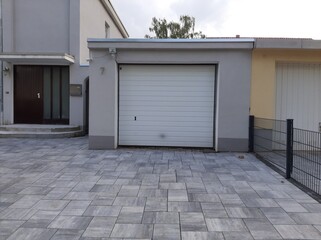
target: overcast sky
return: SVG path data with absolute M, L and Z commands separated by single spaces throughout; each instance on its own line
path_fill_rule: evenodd
M 153 17 L 164 18 L 171 20 L 178 21 L 180 15 L 189 15 L 196 18 L 196 30 L 200 30 L 208 37 L 234 37 L 237 33 L 243 37 L 293 37 L 321 39 L 321 0 L 110 0 L 116 10 L 127 30 L 131 38 L 142 38 L 146 34 L 150 34 L 148 29 Z

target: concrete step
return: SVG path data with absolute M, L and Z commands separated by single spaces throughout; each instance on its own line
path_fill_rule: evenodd
M 14 124 L 12 125 L 4 125 L 0 126 L 0 138 L 67 138 L 83 136 L 84 133 L 79 126 L 65 125 L 51 125 L 29 124 Z
M 14 124 L 12 125 L 4 125 L 0 126 L 0 131 L 3 132 L 43 132 L 47 133 L 50 132 L 72 132 L 79 131 L 81 130 L 79 126 L 65 125 L 53 125 L 25 124 Z
M 28 131 L 30 132 L 24 131 L 0 131 L 0 138 L 40 138 L 44 139 L 53 138 L 69 138 L 82 136 L 84 135 L 83 131 L 79 130 L 77 131 L 57 132 L 47 132 L 39 131 L 41 132 L 33 131 Z

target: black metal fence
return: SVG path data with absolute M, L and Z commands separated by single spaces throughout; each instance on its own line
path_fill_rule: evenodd
M 318 194 L 321 194 L 321 133 L 295 128 L 293 126 L 293 120 L 289 119 L 285 121 L 283 120 L 279 120 L 259 118 L 250 115 L 249 142 L 249 151 L 255 153 L 260 157 L 271 164 L 282 172 L 283 172 L 286 178 L 291 178 Z

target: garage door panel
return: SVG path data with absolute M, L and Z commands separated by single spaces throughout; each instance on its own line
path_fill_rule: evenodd
M 124 111 L 119 112 L 119 116 L 121 117 L 126 116 L 131 116 L 131 119 L 134 119 L 135 115 L 139 121 L 143 120 L 147 120 L 148 119 L 144 117 L 153 117 L 156 122 L 158 118 L 160 120 L 164 120 L 168 119 L 172 121 L 176 121 L 184 119 L 188 121 L 191 119 L 192 120 L 199 119 L 203 119 L 206 117 L 205 121 L 209 118 L 212 118 L 212 113 L 203 111 L 204 112 L 197 112 L 197 115 L 195 112 L 187 111 L 170 111 L 172 112 L 166 111 L 157 111 L 157 110 L 146 112 L 148 111 L 135 111 L 131 110 L 131 111 L 124 112 Z M 148 120 L 152 120 L 151 118 Z
M 170 89 L 167 91 L 120 91 L 120 94 L 129 97 L 129 96 L 133 97 L 128 99 L 128 100 L 133 99 L 137 99 L 134 97 L 141 96 L 152 96 L 153 98 L 156 97 L 185 97 L 187 96 L 193 98 L 193 97 L 197 98 L 201 95 L 203 97 L 212 97 L 212 93 L 209 91 L 205 92 L 199 91 L 185 91 L 187 92 L 179 91 L 173 91 Z
M 120 134 L 125 134 L 129 137 L 137 137 L 137 138 L 145 136 L 151 137 L 150 140 L 152 137 L 156 137 L 155 139 L 159 137 L 166 137 L 167 139 L 178 138 L 183 139 L 181 138 L 190 137 L 196 137 L 206 139 L 208 140 L 212 138 L 212 134 L 209 134 L 208 131 L 191 131 L 187 132 L 183 129 L 174 128 L 168 129 L 157 128 L 153 129 L 151 128 L 147 129 L 143 129 L 143 131 L 138 130 L 140 129 L 135 130 L 131 130 L 125 131 L 127 130 L 122 130 L 121 129 Z
M 119 85 L 120 94 L 119 105 L 119 145 L 170 146 L 205 147 L 213 147 L 214 129 L 213 131 L 214 119 L 214 100 L 215 66 L 170 66 L 166 65 L 156 66 L 139 65 L 131 66 L 123 65 L 119 73 L 120 78 Z
M 202 112 L 208 112 L 208 110 L 206 106 L 194 106 L 196 107 L 190 106 L 159 106 L 158 104 L 157 109 L 157 111 L 160 112 L 169 112 L 167 113 L 173 112 L 177 112 L 179 107 L 179 112 L 191 112 L 195 113 Z M 145 105 L 137 106 L 128 106 L 126 105 L 122 107 L 122 112 L 132 111 L 130 110 L 134 108 L 138 112 L 151 111 L 155 111 L 155 106 L 143 106 Z
M 166 86 L 122 86 L 122 92 L 130 91 L 145 92 L 161 93 L 165 91 L 168 92 L 176 92 L 180 91 L 189 92 L 193 93 L 194 91 L 195 93 L 202 92 L 207 92 L 212 93 L 212 91 L 210 91 L 206 85 L 204 86 L 177 86 L 170 85 Z
M 138 101 L 132 100 L 134 101 L 121 101 L 122 106 L 138 107 L 141 106 L 160 106 L 169 105 L 176 107 L 185 107 L 187 103 L 188 102 L 188 105 L 192 107 L 203 107 L 203 106 L 208 104 L 212 104 L 212 101 L 171 101 L 166 101 L 162 100 L 161 102 L 157 101 L 158 102 L 144 101 Z
M 196 101 L 204 102 L 208 102 L 212 103 L 211 96 L 204 96 L 206 95 L 198 96 L 179 96 L 172 94 L 172 96 L 156 96 L 158 97 L 158 101 L 156 101 L 157 103 L 162 102 L 177 102 L 175 101 L 184 102 L 198 102 Z M 126 104 L 126 100 L 127 102 L 138 101 L 144 101 L 153 102 L 155 98 L 155 96 L 151 94 L 149 95 L 139 95 L 135 94 L 135 95 L 122 95 L 122 97 L 120 101 L 120 104 Z
M 137 121 L 133 123 L 132 119 L 128 117 L 128 120 L 123 120 L 119 122 L 119 126 L 121 126 L 121 129 L 126 129 L 128 126 L 131 127 L 134 125 L 136 127 L 141 127 L 139 126 L 146 127 L 144 126 L 149 127 L 149 126 L 156 127 L 163 127 L 161 126 L 167 127 L 171 127 L 173 126 L 173 122 L 177 122 L 175 121 L 158 121 L 156 122 L 154 121 L 155 119 L 151 121 L 144 121 L 144 123 L 137 122 Z M 201 119 L 200 121 L 180 121 L 179 126 L 184 127 L 192 127 L 196 128 L 205 129 L 208 131 L 208 127 L 209 127 L 212 125 L 213 121 L 205 121 Z
M 171 87 L 180 87 L 182 83 L 182 81 L 164 81 L 166 80 L 158 81 L 151 81 L 147 80 L 141 81 L 138 80 L 134 82 L 133 82 L 129 80 L 122 82 L 122 86 L 134 86 L 132 87 L 141 86 L 157 86 L 164 87 L 162 86 Z M 208 80 L 202 80 L 201 82 L 189 81 L 184 81 L 184 86 L 187 87 L 197 87 L 206 86 L 212 82 Z

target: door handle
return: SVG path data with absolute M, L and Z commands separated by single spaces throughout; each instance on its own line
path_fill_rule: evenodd
M 37 93 L 37 94 L 38 99 L 42 98 L 41 97 L 40 93 Z

